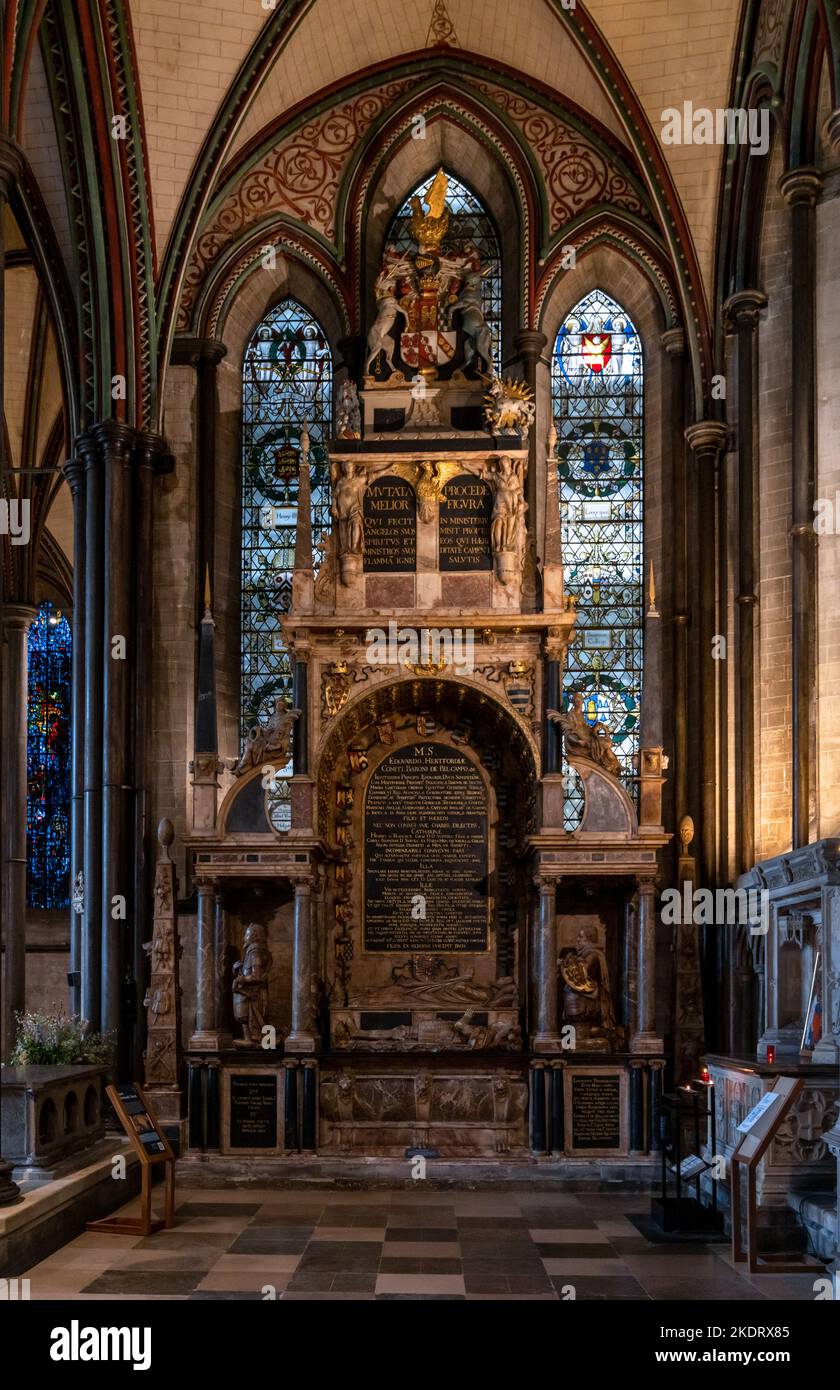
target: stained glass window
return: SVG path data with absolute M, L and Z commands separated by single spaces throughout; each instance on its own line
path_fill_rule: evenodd
M 247 347 L 243 365 L 243 460 L 241 626 L 242 658 L 241 683 L 241 739 L 256 722 L 266 723 L 278 698 L 292 700 L 292 668 L 280 629 L 280 616 L 290 607 L 297 517 L 299 464 L 308 431 L 313 548 L 316 567 L 330 528 L 330 494 L 327 446 L 332 424 L 332 355 L 322 327 L 300 303 L 288 297 L 276 306 L 260 324 Z M 289 766 L 280 770 L 269 796 L 269 813 L 276 829 L 287 829 L 290 823 Z
M 27 794 L 27 905 L 34 909 L 61 909 L 69 906 L 71 767 L 70 730 L 71 700 L 71 631 L 67 619 L 50 603 L 43 603 L 28 633 Z
M 610 732 L 626 788 L 634 798 L 643 661 L 643 362 L 640 338 L 628 315 L 606 294 L 596 289 L 581 300 L 559 329 L 552 361 L 553 410 L 557 432 L 558 486 L 566 588 L 578 597 L 576 630 L 564 677 L 563 704 L 568 709 L 573 694 L 580 691 L 588 723 L 602 722 Z M 583 812 L 583 792 L 580 780 L 565 762 L 565 828 L 574 830 Z
M 485 319 L 492 331 L 494 367 L 498 374 L 501 367 L 501 258 L 498 239 L 493 223 L 479 199 L 460 181 L 447 172 L 448 182 L 446 203 L 451 214 L 445 244 L 451 251 L 461 253 L 470 242 L 478 249 L 485 272 L 482 278 L 482 303 Z M 414 190 L 394 217 L 386 240 L 400 250 L 411 251 L 416 248 L 409 226 L 412 215 L 411 196 L 425 197 L 436 175 L 432 174 Z

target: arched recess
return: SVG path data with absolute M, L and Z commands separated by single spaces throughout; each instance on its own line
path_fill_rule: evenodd
M 319 770 L 317 809 L 319 835 L 331 851 L 327 877 L 328 916 L 324 944 L 324 976 L 336 980 L 339 999 L 346 994 L 354 951 L 352 931 L 359 927 L 363 913 L 364 882 L 352 866 L 360 861 L 350 850 L 350 842 L 359 847 L 364 841 L 364 795 L 369 777 L 393 749 L 420 743 L 442 744 L 463 753 L 479 772 L 488 791 L 488 893 L 493 905 L 487 948 L 488 959 L 495 959 L 495 976 L 514 976 L 517 951 L 525 926 L 526 887 L 521 850 L 525 838 L 536 829 L 539 756 L 531 732 L 517 714 L 503 706 L 476 683 L 465 678 L 439 679 L 423 677 L 384 682 L 347 705 L 322 737 L 314 761 Z
M 405 107 L 369 152 L 370 164 L 359 163 L 353 185 L 348 191 L 346 239 L 350 279 L 358 296 L 360 329 L 370 320 L 374 304 L 373 287 L 391 220 L 415 188 L 440 167 L 462 182 L 478 198 L 494 222 L 500 245 L 503 270 L 502 301 L 502 340 L 509 356 L 514 336 L 527 320 L 533 257 L 533 213 L 537 195 L 525 160 L 518 155 L 512 142 L 503 143 L 500 130 L 482 122 L 453 94 L 445 104 L 437 93 Z M 410 133 L 423 121 L 424 139 L 414 139 Z

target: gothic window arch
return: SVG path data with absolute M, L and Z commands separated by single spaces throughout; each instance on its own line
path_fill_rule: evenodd
M 452 251 L 462 252 L 470 242 L 477 248 L 486 272 L 482 278 L 482 304 L 485 318 L 492 331 L 494 367 L 497 373 L 501 370 L 502 352 L 502 265 L 499 238 L 493 221 L 481 200 L 460 180 L 446 170 L 448 181 L 446 201 L 450 212 L 450 221 L 445 243 Z M 385 241 L 400 250 L 409 251 L 416 249 L 409 226 L 412 215 L 411 198 L 416 197 L 425 198 L 437 171 L 435 171 L 413 190 L 393 218 Z
M 313 550 L 316 566 L 330 527 L 330 491 L 327 446 L 332 427 L 333 363 L 330 346 L 320 322 L 295 298 L 287 297 L 270 310 L 253 334 L 245 350 L 243 362 L 243 424 L 241 588 L 241 678 L 240 729 L 242 740 L 254 724 L 266 722 L 278 697 L 292 701 L 292 668 L 282 637 L 280 617 L 291 605 L 299 483 L 299 464 L 308 439 Z M 269 799 L 270 814 L 277 829 L 288 828 L 290 768 L 281 769 Z
M 599 720 L 609 729 L 626 788 L 635 798 L 643 669 L 644 576 L 643 529 L 643 487 L 644 373 L 641 340 L 633 322 L 619 304 L 598 288 L 586 295 L 566 317 L 558 332 L 552 359 L 552 404 L 557 432 L 558 492 L 566 588 L 578 597 L 576 630 L 564 677 L 563 704 L 567 708 L 573 694 L 580 691 L 589 724 Z M 565 763 L 565 828 L 574 830 L 583 812 L 583 790 L 579 779 Z
M 71 770 L 71 745 L 70 741 L 72 636 L 69 622 L 51 602 L 43 602 L 28 632 L 27 750 L 27 906 L 39 910 L 67 908 L 69 902 Z

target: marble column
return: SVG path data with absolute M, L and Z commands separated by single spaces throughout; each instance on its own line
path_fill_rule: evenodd
M 534 881 L 538 891 L 533 920 L 533 945 L 535 1001 L 535 1031 L 532 1037 L 532 1049 L 538 1052 L 556 1052 L 560 1047 L 558 1028 L 558 980 L 556 924 L 556 882 L 539 877 Z
M 791 385 L 791 486 L 792 494 L 791 545 L 792 749 L 792 848 L 809 843 L 815 785 L 812 742 L 816 723 L 815 698 L 816 613 L 814 502 L 816 487 L 815 346 L 815 287 L 816 273 L 815 208 L 822 186 L 822 177 L 815 168 L 796 168 L 784 174 L 778 187 L 791 212 L 790 237 L 790 259 L 792 279 L 791 316 L 791 340 L 796 349 L 790 353 Z
M 190 1040 L 190 1049 L 198 1051 L 217 1051 L 218 1045 L 216 995 L 217 986 L 215 914 L 216 884 L 210 879 L 199 879 L 196 883 L 198 905 L 197 920 L 195 984 L 196 1009 L 195 1028 Z
M 685 437 L 693 454 L 695 496 L 703 511 L 698 514 L 699 535 L 697 539 L 696 561 L 699 579 L 699 625 L 700 739 L 702 877 L 707 886 L 716 881 L 717 873 L 718 822 L 717 707 L 720 661 L 714 654 L 714 639 L 717 634 L 716 579 L 716 537 L 718 529 L 717 502 L 719 457 L 726 441 L 726 427 L 717 421 L 702 421 L 687 427 Z
M 26 948 L 27 766 L 27 636 L 30 625 L 37 618 L 37 609 L 24 603 L 7 603 L 2 608 L 3 639 L 2 684 L 2 796 L 3 848 L 2 914 L 5 949 L 3 967 L 3 1058 L 8 1059 L 14 1045 L 16 1030 L 15 1013 L 25 1010 Z
M 103 650 L 102 711 L 102 943 L 101 1024 L 104 1031 L 118 1033 L 119 1073 L 127 1074 L 127 1034 L 122 1025 L 122 987 L 129 954 L 128 941 L 135 910 L 133 876 L 130 865 L 130 839 L 134 797 L 130 786 L 131 698 L 135 650 L 133 627 L 132 543 L 134 524 L 132 452 L 135 432 L 113 420 L 94 427 L 104 463 L 103 566 L 105 586 L 101 640 Z
M 755 611 L 757 603 L 755 542 L 756 530 L 755 504 L 758 444 L 757 419 L 757 354 L 756 335 L 761 311 L 767 304 L 766 296 L 755 290 L 743 290 L 731 296 L 724 306 L 724 314 L 737 335 L 737 430 L 739 527 L 738 534 L 738 715 L 736 725 L 737 771 L 736 795 L 739 812 L 736 818 L 736 856 L 740 873 L 753 867 L 755 857 L 755 789 L 754 766 L 755 710 Z
M 631 1040 L 631 1051 L 635 1053 L 659 1052 L 663 1041 L 655 1032 L 655 983 L 656 951 L 655 880 L 641 877 L 638 881 L 639 892 L 638 905 L 637 989 L 636 1028 Z
M 317 1051 L 317 1042 L 313 1029 L 312 1006 L 312 979 L 313 957 L 312 942 L 311 879 L 298 879 L 294 884 L 293 978 L 292 989 L 291 1031 L 286 1041 L 286 1051 L 294 1053 L 311 1053 Z
M 84 747 L 83 868 L 84 892 L 81 941 L 81 1013 L 95 1032 L 101 1028 L 102 868 L 103 676 L 104 667 L 103 636 L 104 570 L 103 524 L 104 510 L 104 468 L 98 443 L 91 431 L 76 441 L 75 452 L 84 465 L 86 523 L 84 573 Z
M 71 749 L 70 882 L 71 897 L 70 914 L 69 1005 L 71 1014 L 81 1014 L 81 955 L 82 911 L 78 900 L 74 901 L 74 888 L 82 875 L 80 885 L 83 889 L 84 819 L 84 721 L 82 713 L 84 707 L 85 507 L 84 467 L 80 458 L 72 457 L 63 464 L 63 472 L 70 490 L 73 514 L 73 604 L 72 627 Z

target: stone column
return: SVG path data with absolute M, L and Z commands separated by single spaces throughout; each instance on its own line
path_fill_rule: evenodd
M 704 509 L 697 539 L 696 562 L 699 574 L 700 763 L 701 771 L 702 831 L 701 835 L 703 880 L 706 885 L 713 883 L 717 877 L 718 791 L 717 741 L 717 701 L 720 662 L 713 654 L 713 643 L 716 632 L 716 534 L 718 529 L 717 502 L 719 455 L 726 442 L 726 428 L 717 421 L 702 421 L 689 426 L 685 433 L 694 461 L 696 496 Z
M 751 869 L 755 859 L 755 801 L 754 756 L 755 722 L 754 651 L 755 608 L 757 604 L 755 572 L 755 483 L 757 468 L 757 359 L 756 332 L 761 311 L 767 304 L 766 296 L 755 290 L 745 290 L 731 296 L 724 306 L 724 311 L 737 336 L 737 427 L 739 527 L 738 536 L 738 716 L 736 724 L 737 753 L 736 796 L 739 810 L 736 819 L 736 855 L 740 873 Z
M 631 1039 L 631 1051 L 635 1053 L 659 1052 L 662 1047 L 662 1039 L 655 1033 L 655 976 L 656 958 L 655 883 L 654 878 L 639 878 L 637 972 L 637 996 L 636 1029 Z
M 816 481 L 815 360 L 815 207 L 822 185 L 822 178 L 815 168 L 799 168 L 786 172 L 780 181 L 780 191 L 791 212 L 790 260 L 792 273 L 791 368 L 792 393 L 791 468 L 792 504 L 791 542 L 792 546 L 791 638 L 792 646 L 792 848 L 808 844 L 813 811 L 812 796 L 816 791 L 813 765 L 813 737 L 816 724 L 815 703 L 815 536 L 813 527 Z
M 312 892 L 311 878 L 297 880 L 294 884 L 294 917 L 292 1007 L 291 1030 L 286 1042 L 286 1051 L 294 1053 L 314 1053 L 317 1049 L 317 1041 L 313 1030 L 312 1007 L 312 967 L 313 963 L 311 898 Z
M 560 1042 L 558 1031 L 558 988 L 556 922 L 556 881 L 537 876 L 534 881 L 538 891 L 533 920 L 533 977 L 535 992 L 535 1031 L 532 1037 L 532 1049 L 538 1052 L 554 1052 L 559 1050 Z
M 25 1010 L 26 946 L 27 777 L 27 636 L 29 627 L 37 616 L 37 610 L 28 604 L 10 603 L 3 606 L 2 717 L 2 792 L 3 852 L 2 912 L 5 949 L 3 976 L 3 1058 L 8 1059 L 14 1045 L 16 1029 L 15 1013 Z
M 198 879 L 196 883 L 198 903 L 196 947 L 195 989 L 196 1003 L 195 1029 L 190 1039 L 190 1049 L 198 1051 L 215 1051 L 218 1047 L 216 996 L 217 986 L 215 916 L 216 885 L 211 879 Z
M 204 609 L 204 585 L 209 574 L 212 593 L 215 597 L 214 555 L 215 549 L 215 483 L 218 412 L 217 367 L 228 351 L 222 342 L 211 338 L 175 338 L 170 359 L 173 364 L 195 366 L 197 374 L 196 420 L 196 467 L 198 511 L 196 570 L 196 623 L 200 622 Z

